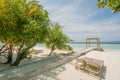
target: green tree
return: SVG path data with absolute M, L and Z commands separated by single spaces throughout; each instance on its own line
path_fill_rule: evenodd
M 48 15 L 47 11 L 43 9 L 42 5 L 38 4 L 38 2 L 33 0 L 34 1 L 22 0 L 0 0 L 0 40 L 3 44 L 6 43 L 7 43 L 8 51 L 8 59 L 7 63 L 12 63 L 12 55 L 14 51 L 14 48 L 18 47 L 16 51 L 17 51 L 17 57 L 16 61 L 11 65 L 17 65 L 19 64 L 21 60 L 25 58 L 29 52 L 30 48 L 31 48 L 36 45 L 35 44 L 43 42 L 44 38 L 45 33 L 46 34 L 49 21 Z
M 12 3 L 11 4 L 11 0 L 0 0 L 0 4 L 1 2 L 0 7 L 0 15 L 1 13 L 0 18 L 0 41 L 4 43 L 7 43 L 8 53 L 8 59 L 7 63 L 11 63 L 12 62 L 12 58 L 13 46 L 13 41 L 14 43 L 13 38 L 14 38 L 16 37 L 11 34 L 14 34 L 12 30 L 13 30 L 14 27 L 15 29 L 16 24 L 14 24 L 16 20 L 12 19 L 14 18 L 14 14 L 10 12 L 12 12 L 11 9 L 12 11 L 12 6 L 10 9 L 9 5 L 10 7 Z
M 109 7 L 112 11 L 114 13 L 119 12 L 120 10 L 120 0 L 98 0 L 97 5 L 99 8 L 104 8 L 105 6 Z
M 43 42 L 45 37 L 48 30 L 47 31 L 48 27 L 47 29 L 49 21 L 49 20 L 47 11 L 43 9 L 43 8 L 40 4 L 40 7 L 38 7 L 39 5 L 38 3 L 34 2 L 33 1 L 32 5 L 28 4 L 31 6 L 29 7 L 34 6 L 29 10 L 28 15 L 30 18 L 29 24 L 25 25 L 24 24 L 24 28 L 22 32 L 22 36 L 21 34 L 22 38 L 19 40 L 21 40 L 20 43 L 20 45 L 18 49 L 16 61 L 12 64 L 13 66 L 17 66 L 21 61 L 22 60 L 27 57 L 30 53 L 30 49 L 38 43 L 39 43 Z M 36 5 L 37 6 L 39 9 L 36 9 Z
M 52 55 L 53 51 L 56 49 L 64 50 L 71 51 L 73 50 L 71 46 L 70 46 L 65 43 L 68 43 L 72 41 L 69 37 L 64 34 L 63 34 L 62 30 L 62 26 L 56 23 L 55 24 L 51 24 L 51 26 L 49 30 L 49 33 L 46 39 L 45 44 L 48 49 L 51 49 L 51 51 L 49 55 L 49 56 Z

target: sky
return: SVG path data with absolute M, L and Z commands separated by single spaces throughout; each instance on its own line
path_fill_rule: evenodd
M 56 22 L 63 26 L 63 30 L 65 34 L 71 38 L 73 40 L 77 42 L 81 42 L 86 40 L 86 38 L 100 38 L 100 40 L 105 42 L 112 41 L 120 41 L 120 19 L 120 12 L 113 14 L 111 10 L 106 7 L 103 9 L 98 9 L 97 4 L 96 6 L 97 0 L 41 0 L 38 2 L 44 6 L 44 10 L 45 9 L 48 11 L 50 19 L 52 22 Z

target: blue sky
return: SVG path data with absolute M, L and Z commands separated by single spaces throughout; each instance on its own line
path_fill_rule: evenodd
M 51 20 L 51 21 L 56 22 L 64 26 L 63 30 L 65 34 L 66 34 L 72 39 L 75 41 L 86 41 L 84 40 L 88 37 L 98 37 L 102 40 L 100 41 L 120 41 L 120 19 L 120 13 L 113 14 L 111 10 L 106 7 L 107 8 L 102 9 L 98 9 L 97 5 L 96 7 L 97 0 L 40 0 L 40 5 L 41 3 L 48 12 Z

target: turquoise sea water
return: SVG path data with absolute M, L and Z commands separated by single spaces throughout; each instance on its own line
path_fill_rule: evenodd
M 120 44 L 100 44 L 100 47 L 104 49 L 105 50 L 120 50 Z M 86 46 L 86 44 L 68 44 L 70 45 L 75 49 L 79 49 L 80 50 L 85 48 Z M 45 45 L 43 44 L 37 44 L 36 47 L 41 47 L 45 48 Z M 96 44 L 90 44 L 91 47 L 96 47 Z M 0 44 L 1 44 L 1 43 L 0 42 Z
M 102 44 L 99 46 L 105 50 L 120 50 L 120 44 Z M 86 44 L 68 44 L 70 45 L 75 49 L 84 49 L 86 46 Z M 45 47 L 45 45 L 43 44 L 39 44 L 35 46 L 39 47 Z M 96 47 L 96 44 L 92 44 L 89 46 L 93 47 Z
M 120 50 L 120 44 L 101 44 L 100 47 L 104 49 L 115 50 Z M 73 48 L 77 49 L 81 48 L 79 49 L 84 49 L 86 46 L 86 44 L 70 44 Z M 91 44 L 90 46 L 92 47 L 96 47 L 96 44 Z
M 100 44 L 100 47 L 104 49 L 104 50 L 108 49 L 106 50 L 120 50 L 120 44 Z M 70 45 L 75 49 L 80 49 L 78 50 L 83 49 L 86 47 L 86 44 L 77 44 L 71 43 L 73 44 L 68 44 Z M 45 48 L 45 45 L 43 44 L 37 44 L 36 47 L 41 47 Z M 96 47 L 96 44 L 90 44 L 91 47 Z M 1 46 L 1 42 L 0 44 Z

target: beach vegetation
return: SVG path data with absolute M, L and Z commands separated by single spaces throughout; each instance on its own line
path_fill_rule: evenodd
M 49 19 L 48 13 L 47 10 L 44 9 L 42 5 L 37 2 L 39 1 L 33 0 L 0 0 L 0 41 L 2 45 L 0 48 L 0 55 L 4 53 L 7 60 L 6 63 L 12 65 L 10 66 L 15 66 L 19 65 L 22 60 L 26 58 L 30 57 L 32 48 L 37 44 L 41 43 L 45 43 L 47 47 L 47 48 L 51 49 L 51 51 L 49 55 L 51 55 L 55 49 L 65 50 L 70 51 L 72 51 L 72 47 L 66 44 L 72 41 L 68 36 L 64 34 L 62 30 L 62 26 L 56 23 L 53 24 Z M 13 57 L 13 55 L 15 52 L 16 57 Z M 13 58 L 16 58 L 14 62 L 13 59 Z
M 60 24 L 56 23 L 52 23 L 49 29 L 49 32 L 47 37 L 45 41 L 45 44 L 47 48 L 51 50 L 51 52 L 50 51 L 49 56 L 53 54 L 52 53 L 55 52 L 53 51 L 57 49 L 62 50 L 72 51 L 73 50 L 71 46 L 67 45 L 66 43 L 72 42 L 72 41 L 68 36 L 64 34 L 62 30 L 62 26 Z
M 26 0 L 0 0 L 1 4 L 0 2 L 0 40 L 2 43 L 3 44 L 7 46 L 5 47 L 7 50 L 8 51 L 7 62 L 8 63 L 14 66 L 18 65 L 20 62 L 22 60 L 27 57 L 27 56 L 30 52 L 29 50 L 38 43 L 44 42 L 42 41 L 44 40 L 47 30 L 48 32 L 48 26 L 49 20 L 48 13 L 45 9 L 44 10 L 42 5 L 38 4 L 38 2 L 34 0 L 30 2 Z M 12 59 L 14 51 L 15 52 L 17 53 L 17 57 L 15 62 L 13 64 Z M 1 49 L 3 49 L 2 47 Z
M 111 9 L 113 13 L 119 12 L 120 10 L 120 0 L 98 0 L 97 5 L 99 8 L 104 8 L 106 6 L 110 9 Z

